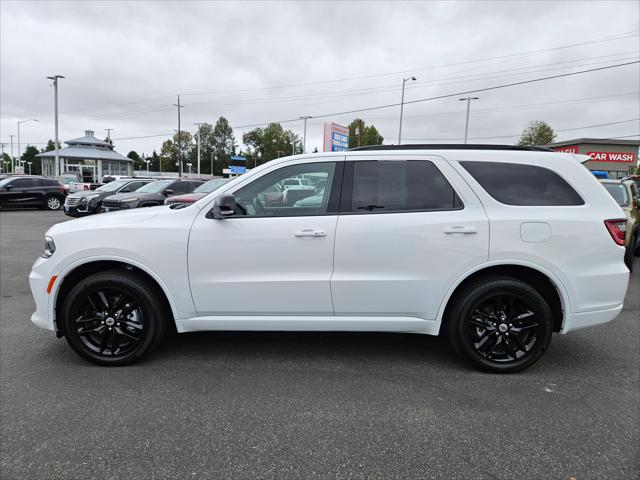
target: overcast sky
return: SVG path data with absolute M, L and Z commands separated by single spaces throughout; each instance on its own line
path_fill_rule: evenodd
M 17 135 L 16 121 L 35 118 L 40 121 L 21 124 L 21 142 L 41 145 L 54 136 L 53 91 L 46 76 L 60 73 L 60 135 L 61 141 L 80 136 L 89 128 L 103 139 L 109 127 L 117 150 L 124 154 L 131 150 L 149 154 L 177 129 L 176 95 L 181 93 L 183 128 L 194 131 L 193 122 L 214 122 L 221 115 L 228 118 L 239 141 L 245 125 L 295 119 L 302 115 L 325 116 L 308 120 L 307 149 L 322 145 L 322 123 L 331 121 L 346 125 L 357 116 L 376 126 L 388 143 L 397 143 L 399 107 L 339 115 L 335 113 L 400 102 L 402 78 L 414 75 L 418 80 L 407 84 L 405 100 L 409 101 L 640 60 L 640 2 L 385 2 L 280 2 L 272 3 L 174 2 L 0 2 L 0 7 L 0 141 L 9 144 L 10 135 Z M 640 133 L 640 68 L 637 64 L 480 93 L 472 105 L 469 137 L 477 143 L 514 143 L 525 125 L 532 120 L 546 120 L 557 130 L 559 140 L 582 137 L 626 137 Z M 405 105 L 403 143 L 463 141 L 466 105 L 457 96 Z M 302 135 L 302 120 L 282 124 Z M 602 127 L 580 128 L 614 122 L 626 122 Z

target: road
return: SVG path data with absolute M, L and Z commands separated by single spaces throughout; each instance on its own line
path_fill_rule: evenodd
M 0 478 L 5 479 L 150 479 L 203 478 L 498 479 L 628 479 L 640 477 L 640 262 L 638 258 L 623 313 L 611 324 L 554 337 L 544 358 L 525 372 L 508 376 L 477 372 L 458 360 L 442 339 L 417 335 L 304 333 L 199 333 L 179 335 L 139 364 L 122 368 L 100 368 L 81 360 L 61 339 L 32 325 L 29 319 L 34 307 L 26 279 L 31 265 L 42 249 L 42 235 L 50 225 L 66 219 L 61 212 L 0 212 L 1 282 L 0 339 Z

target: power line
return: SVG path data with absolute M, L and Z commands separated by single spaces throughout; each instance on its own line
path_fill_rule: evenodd
M 625 120 L 592 125 L 560 129 L 553 129 L 557 132 L 563 132 L 579 130 L 614 125 L 639 121 L 640 118 Z M 461 140 L 461 138 L 433 138 L 429 139 L 419 138 L 403 138 L 403 140 L 410 141 L 450 141 Z M 469 139 L 474 140 L 494 139 L 518 137 L 521 133 L 510 135 L 491 136 L 475 137 L 469 137 Z M 617 139 L 622 137 L 613 137 Z

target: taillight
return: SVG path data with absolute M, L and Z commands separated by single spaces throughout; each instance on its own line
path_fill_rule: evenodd
M 608 230 L 614 241 L 617 245 L 624 246 L 625 242 L 626 232 L 626 227 L 627 219 L 611 219 L 609 220 L 605 220 L 604 222 Z

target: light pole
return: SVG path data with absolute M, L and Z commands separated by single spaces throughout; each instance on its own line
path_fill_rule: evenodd
M 360 137 L 361 135 L 360 126 L 358 123 L 355 128 L 354 133 L 356 137 L 357 141 L 357 147 L 360 147 Z
M 303 137 L 303 152 L 301 153 L 306 153 L 306 138 L 307 124 L 307 120 L 313 117 L 309 116 L 301 116 L 300 119 L 304 120 Z
M 179 177 L 182 177 L 183 173 L 182 151 L 181 134 L 181 108 L 184 108 L 180 103 L 180 97 L 178 94 L 177 99 L 177 104 L 173 105 L 177 107 L 178 119 L 178 150 L 179 172 Z
M 462 98 L 458 99 L 461 101 L 465 101 L 467 102 L 466 109 L 466 116 L 465 129 L 464 144 L 467 144 L 468 136 L 469 117 L 470 113 L 470 104 L 471 100 L 477 100 L 480 98 L 478 97 L 464 97 L 466 98 Z
M 147 176 L 149 176 L 149 165 L 151 162 L 151 160 L 150 160 L 143 155 L 143 160 L 146 164 L 147 172 Z
M 190 162 L 188 162 L 187 165 L 189 169 L 189 174 L 190 174 L 193 172 L 191 171 L 192 163 Z
M 33 174 L 32 173 L 32 171 L 31 167 L 33 162 L 32 161 L 28 161 L 30 162 L 27 162 L 29 166 L 29 175 Z
M 20 124 L 32 121 L 38 122 L 38 120 L 36 119 L 26 119 L 28 120 L 18 121 L 17 123 L 17 127 L 18 155 L 18 159 L 22 158 L 21 157 L 21 151 L 20 132 Z
M 54 75 L 45 78 L 53 80 L 54 92 L 54 104 L 55 138 L 55 162 L 54 175 L 60 175 L 59 160 L 59 149 L 58 126 L 58 79 L 64 79 L 65 77 L 61 75 Z
M 202 123 L 197 122 L 193 124 L 198 127 L 197 140 L 197 173 L 199 177 L 200 175 L 201 155 L 201 128 L 200 128 L 203 123 Z
M 13 140 L 14 135 L 8 135 L 10 136 L 11 154 L 11 169 L 14 174 L 15 172 L 15 170 L 16 162 L 14 157 L 14 153 Z
M 398 137 L 398 145 L 402 144 L 401 143 L 402 126 L 403 116 L 403 110 L 404 98 L 405 86 L 406 82 L 410 80 L 413 81 L 417 81 L 416 77 L 413 76 L 408 78 L 403 78 L 402 83 L 401 109 L 400 110 L 399 132 Z

